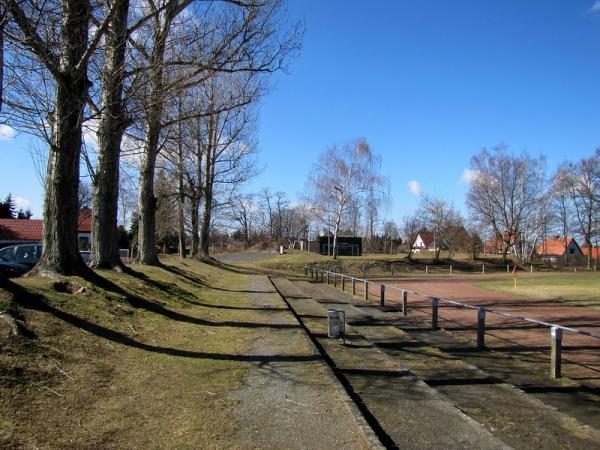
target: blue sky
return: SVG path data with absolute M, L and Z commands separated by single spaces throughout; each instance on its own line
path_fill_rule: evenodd
M 513 150 L 547 155 L 549 172 L 563 160 L 589 156 L 600 143 L 600 5 L 591 0 L 548 1 L 461 0 L 336 1 L 289 0 L 288 7 L 291 19 L 304 21 L 306 29 L 301 54 L 290 63 L 290 73 L 275 75 L 276 88 L 262 101 L 258 139 L 263 173 L 248 186 L 251 191 L 266 187 L 287 192 L 292 199 L 301 194 L 309 169 L 324 148 L 363 135 L 383 160 L 383 173 L 390 178 L 393 204 L 388 217 L 396 219 L 415 208 L 420 198 L 409 190 L 409 182 L 416 181 L 423 192 L 446 197 L 462 209 L 467 185 L 460 180 L 471 156 L 485 146 L 491 147 L 503 142 Z M 30 202 L 37 216 L 41 210 L 41 189 L 26 149 L 26 137 L 0 141 L 0 197 L 9 192 Z

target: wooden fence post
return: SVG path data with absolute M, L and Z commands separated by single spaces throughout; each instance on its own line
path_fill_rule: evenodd
M 333 275 L 333 283 L 334 287 L 337 287 L 337 275 L 335 272 Z
M 477 349 L 482 351 L 485 347 L 485 319 L 486 313 L 485 309 L 480 307 L 477 311 Z
M 368 301 L 368 281 L 365 280 L 364 283 L 364 300 L 367 301 Z
M 439 299 L 437 298 L 432 298 L 432 330 L 438 330 L 438 319 Z
M 341 275 L 341 279 L 342 291 L 345 291 L 345 278 L 347 278 L 343 275 Z
M 355 295 L 356 295 L 356 279 L 354 278 L 352 278 L 352 294 Z
M 407 316 L 408 312 L 407 306 L 408 298 L 408 292 L 405 290 L 403 290 L 402 293 L 402 310 L 403 316 Z
M 308 268 L 306 265 L 304 268 L 304 275 L 307 276 L 308 274 Z
M 329 286 L 330 282 L 330 273 L 331 272 L 327 271 L 327 283 Z
M 383 306 L 384 306 L 385 302 L 385 286 L 386 285 L 382 284 L 380 286 L 380 305 Z
M 561 378 L 561 361 L 562 339 L 563 330 L 557 327 L 551 327 L 551 378 Z

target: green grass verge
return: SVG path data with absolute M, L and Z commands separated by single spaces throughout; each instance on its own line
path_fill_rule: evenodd
M 210 448 L 244 447 L 234 436 L 239 426 L 228 413 L 235 404 L 227 394 L 240 387 L 249 364 L 235 357 L 249 350 L 253 342 L 266 334 L 265 328 L 242 327 L 235 324 L 265 322 L 264 313 L 248 307 L 253 301 L 245 291 L 249 276 L 192 261 L 183 264 L 174 259 L 165 259 L 165 267 L 133 266 L 135 273 L 121 274 L 110 271 L 97 272 L 103 280 L 100 286 L 76 277 L 70 277 L 59 283 L 40 277 L 19 279 L 0 285 L 0 414 L 0 448 Z
M 520 275 L 517 279 L 517 287 L 514 288 L 512 277 L 508 278 L 477 281 L 472 284 L 476 286 L 497 292 L 564 303 L 568 304 L 600 308 L 600 274 L 591 272 L 584 273 L 572 273 Z

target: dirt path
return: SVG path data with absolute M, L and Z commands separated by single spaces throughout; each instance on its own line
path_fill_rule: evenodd
M 385 284 L 429 295 L 495 309 L 505 312 L 600 334 L 600 311 L 582 306 L 571 306 L 549 301 L 522 298 L 488 291 L 471 285 L 473 276 L 467 278 L 463 277 L 443 278 L 438 277 L 383 280 Z M 509 350 L 513 351 L 536 350 L 548 351 L 550 343 L 549 329 L 543 326 L 488 313 L 486 317 L 486 334 L 498 338 L 487 343 L 496 350 Z M 568 377 L 600 380 L 600 340 L 576 334 L 565 332 L 563 338 L 563 370 Z M 440 318 L 445 329 L 474 335 L 476 327 L 476 311 L 442 303 L 440 305 Z M 409 294 L 409 307 L 413 312 L 430 316 L 431 303 L 416 295 Z M 390 289 L 385 295 L 389 302 L 400 302 L 401 294 Z M 362 285 L 358 284 L 358 293 L 362 292 Z M 370 292 L 379 292 L 377 288 Z

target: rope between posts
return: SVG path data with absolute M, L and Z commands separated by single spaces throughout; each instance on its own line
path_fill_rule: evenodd
M 432 296 L 418 292 L 387 285 L 385 284 L 349 276 L 334 272 L 321 269 L 312 269 L 331 275 L 344 277 L 364 283 L 372 283 L 385 286 L 385 290 L 389 289 L 401 292 L 405 291 L 408 293 L 422 297 L 430 301 L 436 298 L 440 302 L 446 303 L 465 308 L 481 310 L 501 316 L 513 319 L 520 320 L 545 326 L 564 330 L 573 333 L 600 339 L 600 334 L 577 329 L 553 323 L 516 315 L 500 311 L 490 308 L 477 306 Z

